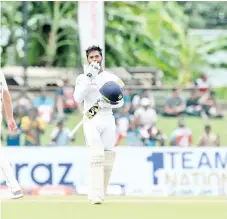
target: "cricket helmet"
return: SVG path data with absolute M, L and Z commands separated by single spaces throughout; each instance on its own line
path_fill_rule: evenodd
M 113 81 L 107 81 L 99 90 L 99 91 L 102 95 L 105 101 L 113 105 L 118 104 L 118 103 L 123 97 L 123 91 L 119 84 Z

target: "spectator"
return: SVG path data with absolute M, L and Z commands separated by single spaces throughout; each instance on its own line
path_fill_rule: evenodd
M 38 117 L 38 111 L 37 109 L 33 107 L 28 112 L 28 116 L 23 117 L 21 123 L 21 128 L 23 132 L 24 134 L 25 132 L 25 146 L 40 146 L 40 137 L 44 132 L 45 124 L 43 120 Z
M 208 80 L 208 77 L 206 73 L 202 73 L 200 78 L 199 78 L 195 81 L 195 85 L 198 89 L 199 93 L 199 96 L 201 96 L 207 92 L 210 87 L 210 84 Z
M 215 94 L 213 91 L 207 91 L 199 100 L 199 102 L 202 106 L 204 113 L 205 111 L 206 116 L 208 116 L 214 118 L 221 118 L 224 116 L 220 114 L 219 114 L 217 110 L 217 106 Z
M 45 88 L 43 87 L 40 92 L 40 96 L 35 97 L 35 99 L 33 101 L 33 107 L 36 107 L 37 108 L 43 105 L 51 106 L 52 107 L 54 106 L 54 102 L 52 98 L 49 96 L 47 96 L 47 93 Z
M 197 95 L 197 91 L 192 91 L 190 98 L 186 101 L 186 111 L 187 115 L 194 116 L 200 116 L 201 111 L 202 109 L 201 104 L 200 106 L 198 102 L 199 98 Z
M 150 100 L 147 98 L 145 97 L 141 99 L 140 103 L 140 107 L 135 111 L 134 116 L 136 120 L 137 125 L 143 126 L 145 125 L 149 128 L 155 125 L 157 120 L 157 115 L 156 111 L 152 108 L 150 106 Z
M 147 128 L 146 126 L 142 126 L 138 131 L 139 135 L 140 138 L 143 143 L 144 146 L 152 147 L 156 145 L 156 142 L 159 142 L 160 146 L 164 146 L 166 137 L 165 136 L 161 131 L 154 126 Z
M 147 91 L 143 93 L 145 94 L 145 95 L 150 101 L 150 105 L 154 110 L 156 106 L 155 99 L 152 92 L 151 91 Z
M 207 147 L 220 146 L 220 140 L 219 136 L 212 133 L 211 131 L 211 127 L 210 125 L 206 125 L 205 128 L 204 136 L 203 134 L 199 139 L 199 140 L 198 146 L 203 146 Z
M 132 98 L 131 98 L 129 90 L 125 90 L 124 93 L 124 104 L 127 103 L 131 104 L 132 100 Z
M 72 113 L 77 106 L 75 101 L 73 97 L 74 89 L 73 87 L 69 85 L 69 80 L 65 78 L 64 80 L 63 78 L 63 86 L 59 88 L 56 91 L 57 99 L 58 101 L 62 99 L 63 99 L 63 105 L 64 113 Z
M 131 116 L 129 122 L 129 127 L 127 131 L 127 145 L 132 146 L 143 146 L 144 144 L 141 139 L 140 132 L 140 127 L 137 126 L 134 120 L 134 118 L 135 117 Z
M 17 98 L 18 101 L 17 104 L 23 106 L 24 109 L 27 110 L 31 108 L 32 106 L 32 100 L 29 96 L 27 91 L 25 89 L 21 90 L 21 91 L 18 97 Z
M 51 145 L 64 146 L 68 146 L 70 141 L 70 140 L 74 140 L 70 134 L 70 130 L 69 129 L 64 127 L 64 121 L 62 119 L 57 122 L 57 127 L 54 128 L 51 134 L 51 138 L 52 142 Z
M 185 127 L 185 124 L 183 120 L 179 120 L 178 123 L 178 128 L 175 130 L 173 132 L 170 138 L 170 145 L 173 146 L 186 147 L 191 146 L 192 142 L 192 132 L 190 128 Z
M 133 94 L 132 101 L 130 112 L 131 114 L 135 114 L 134 113 L 139 106 L 140 105 L 141 97 L 141 92 L 139 91 L 137 91 Z
M 56 89 L 55 95 L 56 93 L 55 100 L 55 107 L 57 112 L 57 116 L 60 118 L 64 117 L 64 94 L 62 86 L 63 86 L 64 82 L 60 80 L 58 85 L 60 86 Z
M 23 117 L 28 115 L 28 108 L 26 106 L 19 103 L 14 109 L 14 112 L 15 118 L 18 123 L 21 123 L 21 120 Z
M 118 146 L 120 144 L 121 140 L 125 138 L 127 136 L 127 132 L 129 127 L 130 114 L 128 112 L 127 106 L 125 106 L 124 107 L 114 114 L 116 121 L 116 141 L 115 146 Z M 126 107 L 126 109 L 124 108 Z
M 158 129 L 154 126 L 155 127 L 152 127 L 149 129 L 148 130 L 149 135 L 148 144 L 147 146 L 155 146 L 156 142 L 158 142 L 160 146 L 164 146 L 165 145 L 166 135 L 162 133 L 160 129 Z
M 52 119 L 54 106 L 54 102 L 52 98 L 49 95 L 48 97 L 45 88 L 42 88 L 40 95 L 35 98 L 33 102 L 33 107 L 36 107 L 38 109 L 38 113 L 41 119 L 47 123 L 49 123 Z
M 158 130 L 156 126 L 157 118 L 157 114 L 155 110 L 150 106 L 151 101 L 147 98 L 145 97 L 141 99 L 140 103 L 141 107 L 136 110 L 134 114 L 135 121 L 137 128 L 137 134 L 145 146 L 155 146 L 155 145 L 157 141 L 161 144 L 159 145 L 164 145 L 164 136 L 159 129 Z
M 175 117 L 181 115 L 185 110 L 185 104 L 183 100 L 179 95 L 179 89 L 174 87 L 172 96 L 169 97 L 166 102 L 164 106 L 164 114 L 162 115 L 170 117 Z
M 124 111 L 124 113 L 128 113 L 131 108 L 132 102 L 132 100 L 130 94 L 128 90 L 125 90 L 124 93 L 124 107 L 119 109 Z

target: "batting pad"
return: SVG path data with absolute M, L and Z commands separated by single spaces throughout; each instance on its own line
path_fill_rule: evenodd
M 88 199 L 92 201 L 92 200 L 101 199 L 103 200 L 104 198 L 104 154 L 102 153 L 97 153 L 97 154 L 93 152 L 93 154 L 91 154 L 89 162 L 89 166 L 88 175 L 89 173 L 88 180 L 88 189 L 89 187 L 88 194 Z
M 109 182 L 111 175 L 115 159 L 116 155 L 116 152 L 112 151 L 105 151 L 104 154 L 104 193 L 106 193 Z

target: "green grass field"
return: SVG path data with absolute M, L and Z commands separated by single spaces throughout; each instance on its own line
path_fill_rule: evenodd
M 192 129 L 193 135 L 193 144 L 197 146 L 199 135 L 200 137 L 203 133 L 204 129 L 204 124 L 208 123 L 207 122 L 200 118 L 186 117 L 185 120 L 188 127 Z M 213 119 L 209 120 L 209 124 L 213 125 L 212 126 L 213 132 L 220 135 L 221 143 L 221 145 L 226 146 L 227 146 L 227 116 L 226 114 L 225 119 Z M 160 116 L 159 116 L 157 125 L 167 136 L 169 138 L 172 132 L 177 126 L 177 119 L 175 118 L 164 118 Z M 74 115 L 69 115 L 66 121 L 65 120 L 65 125 L 71 129 L 80 121 L 81 117 L 81 116 L 77 114 L 72 114 Z M 50 136 L 52 129 L 56 126 L 53 124 L 47 126 L 47 128 L 44 135 L 42 137 L 42 145 L 47 145 L 50 141 Z M 71 142 L 70 145 L 85 145 L 84 137 L 83 133 L 83 129 L 81 128 L 78 132 L 76 136 L 76 140 L 75 142 Z M 121 145 L 126 145 L 126 141 L 124 139 L 121 143 Z M 169 144 L 169 140 L 165 143 Z
M 193 144 L 197 145 L 199 136 L 203 134 L 204 130 L 204 124 L 206 124 L 206 122 L 200 118 L 185 117 L 185 121 L 186 119 L 186 124 L 192 129 L 193 133 Z M 227 146 L 227 119 L 225 116 L 225 119 L 221 120 L 217 119 L 209 120 L 209 123 L 212 125 L 214 133 L 216 133 L 220 135 L 221 139 L 221 145 L 223 145 Z M 158 120 L 157 126 L 169 137 L 174 129 L 177 127 L 177 119 L 175 118 L 164 118 L 160 116 Z M 66 121 L 66 125 L 71 129 L 79 122 L 81 118 L 79 114 L 73 114 L 75 115 L 70 115 Z M 84 137 L 83 133 L 83 129 L 81 128 L 76 136 L 76 142 L 72 142 L 71 145 L 85 145 Z M 49 135 L 50 137 L 51 130 L 54 126 L 55 125 L 50 125 L 46 131 L 45 135 L 44 135 L 42 140 L 43 144 L 47 144 L 50 140 Z M 126 145 L 126 141 L 124 139 L 121 143 L 121 145 Z M 166 143 L 169 143 L 169 139 L 168 142 Z
M 94 219 L 170 219 L 227 219 L 227 197 L 149 197 L 107 197 L 105 203 L 101 205 L 92 205 L 88 203 L 86 196 L 70 196 L 62 197 L 54 196 L 50 197 L 44 196 L 28 196 L 22 199 L 18 200 L 3 201 L 1 205 L 2 219 Z

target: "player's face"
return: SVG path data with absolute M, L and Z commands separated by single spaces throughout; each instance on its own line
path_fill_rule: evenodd
M 205 130 L 206 133 L 210 133 L 210 127 L 206 127 Z
M 100 65 L 101 66 L 102 61 L 102 57 L 99 53 L 98 51 L 91 51 L 88 56 L 88 61 L 89 65 L 92 61 L 97 61 Z
M 179 95 L 179 90 L 177 88 L 174 92 L 174 95 L 175 97 Z

